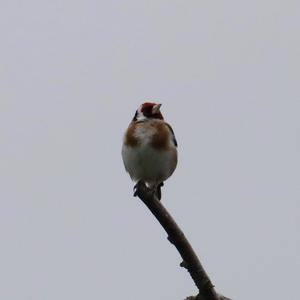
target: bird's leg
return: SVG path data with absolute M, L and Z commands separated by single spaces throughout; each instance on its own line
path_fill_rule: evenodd
M 160 199 L 161 201 L 161 187 L 164 186 L 164 183 L 162 182 L 158 184 L 156 188 L 156 195 L 159 201 Z
M 154 185 L 148 186 L 141 180 L 139 180 L 135 185 L 133 189 L 134 191 L 134 195 L 132 196 L 136 197 L 138 194 L 139 190 L 144 189 L 148 190 L 148 192 L 152 194 L 154 198 L 155 195 L 157 199 L 160 200 L 161 200 L 161 188 L 164 184 L 163 182 Z
M 149 189 L 153 196 L 157 196 L 156 197 L 160 202 L 161 198 L 161 187 L 164 185 L 162 181 L 161 183 L 152 185 L 149 188 Z

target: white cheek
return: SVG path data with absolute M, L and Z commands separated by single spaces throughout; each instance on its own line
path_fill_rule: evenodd
M 142 121 L 147 119 L 144 115 L 141 110 L 141 109 L 140 107 L 137 111 L 137 116 L 136 117 L 137 121 Z

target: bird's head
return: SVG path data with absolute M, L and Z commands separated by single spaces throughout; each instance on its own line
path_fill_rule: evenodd
M 154 103 L 150 102 L 145 102 L 138 108 L 133 119 L 133 121 L 139 121 L 149 119 L 158 119 L 163 120 L 163 117 L 160 111 L 161 104 Z

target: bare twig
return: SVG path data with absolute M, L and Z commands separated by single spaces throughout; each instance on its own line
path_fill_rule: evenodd
M 135 196 L 138 196 L 149 209 L 159 222 L 167 233 L 168 235 L 168 239 L 177 249 L 183 260 L 181 266 L 187 269 L 199 291 L 199 295 L 195 297 L 195 299 L 208 300 L 222 300 L 216 292 L 213 285 L 201 264 L 197 256 L 189 242 L 186 238 L 181 230 L 167 210 L 157 198 L 152 191 L 147 188 L 143 182 L 139 182 L 136 186 Z

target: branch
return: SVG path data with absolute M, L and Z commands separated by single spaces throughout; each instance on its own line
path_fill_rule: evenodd
M 182 257 L 183 261 L 180 265 L 185 268 L 186 268 L 193 280 L 199 291 L 199 295 L 193 298 L 199 300 L 221 300 L 221 297 L 216 292 L 213 285 L 189 242 L 181 230 L 167 210 L 157 198 L 152 191 L 147 188 L 144 183 L 140 182 L 136 185 L 134 196 L 138 196 L 149 209 L 168 234 L 168 240 L 175 246 Z
M 200 294 L 196 296 L 191 296 L 186 298 L 185 300 L 205 300 L 205 298 L 203 298 Z M 220 294 L 218 294 L 218 296 L 220 299 L 221 300 L 233 300 L 231 299 L 226 297 Z

